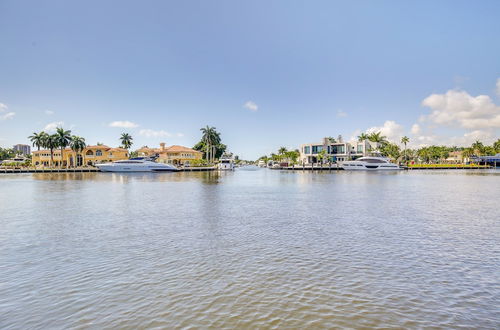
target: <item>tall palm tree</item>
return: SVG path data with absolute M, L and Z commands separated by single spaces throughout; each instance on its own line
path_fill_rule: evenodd
M 61 159 L 60 166 L 61 168 L 64 160 L 64 157 L 63 152 L 64 154 L 64 149 L 70 144 L 71 140 L 71 130 L 65 130 L 61 127 L 58 127 L 55 134 L 58 147 L 61 149 Z
M 58 136 L 55 134 L 51 135 L 47 135 L 44 140 L 44 146 L 42 147 L 46 148 L 50 150 L 51 158 L 51 162 L 50 166 L 52 167 L 54 162 L 54 156 L 53 158 L 54 150 L 54 149 L 58 148 Z
M 206 158 L 209 162 L 213 162 L 215 158 L 217 151 L 217 147 L 221 142 L 220 133 L 217 132 L 215 127 L 211 127 L 207 125 L 206 127 L 199 129 L 203 132 L 202 139 L 203 143 L 204 141 L 205 147 Z
M 132 141 L 133 139 L 131 135 L 127 133 L 122 133 L 120 139 L 122 145 L 126 150 L 130 149 L 133 143 Z
M 380 130 L 379 132 L 374 132 L 368 135 L 368 139 L 369 141 L 382 144 L 387 143 L 387 139 L 386 136 L 381 135 L 381 134 Z
M 282 155 L 286 155 L 284 154 L 288 151 L 286 147 L 280 147 L 278 151 L 278 154 Z
M 408 144 L 410 140 L 407 136 L 403 136 L 401 139 L 401 143 L 405 144 L 404 145 L 404 157 L 406 162 L 407 158 L 406 151 L 407 149 L 406 150 L 407 144 L 407 142 Z
M 74 153 L 74 161 L 73 165 L 76 169 L 77 163 L 77 154 L 82 152 L 85 148 L 86 146 L 85 139 L 81 137 L 77 136 L 72 136 L 71 138 L 70 147 Z
M 477 140 L 472 144 L 472 148 L 476 153 L 476 155 L 480 156 L 482 155 L 484 151 L 484 147 L 483 143 L 478 140 Z
M 361 133 L 358 137 L 358 141 L 361 142 L 369 139 L 369 135 L 365 133 Z
M 39 151 L 42 146 L 43 148 L 45 139 L 46 139 L 47 133 L 43 132 L 38 133 L 34 132 L 33 135 L 32 135 L 28 137 L 33 144 L 34 148 L 36 146 L 38 150 Z

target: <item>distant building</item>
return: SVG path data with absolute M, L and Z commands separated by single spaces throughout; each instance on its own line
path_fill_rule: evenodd
M 500 167 L 500 153 L 499 153 L 494 156 L 479 156 L 471 157 L 471 161 L 475 163 L 477 163 L 481 165 L 489 165 L 495 167 Z
M 318 163 L 320 158 L 319 155 L 320 153 L 324 154 L 322 161 L 324 163 L 350 160 L 370 155 L 371 152 L 379 147 L 378 143 L 371 142 L 367 140 L 349 143 L 350 142 L 343 142 L 339 135 L 339 141 L 332 142 L 329 138 L 324 138 L 322 142 L 318 143 L 314 143 L 302 144 L 299 149 L 300 153 L 300 162 L 306 164 Z
M 187 147 L 175 145 L 166 148 L 166 143 L 160 143 L 160 148 L 150 148 L 145 146 L 137 150 L 138 156 L 153 156 L 158 155 L 158 162 L 166 163 L 176 165 L 189 165 L 194 160 L 202 159 L 203 153 L 199 151 Z
M 98 163 L 102 163 L 128 159 L 129 157 L 128 150 L 123 148 L 112 148 L 105 145 L 97 145 L 95 146 L 88 146 L 81 152 L 75 155 L 74 151 L 68 148 L 65 148 L 62 163 L 63 167 L 72 166 L 83 166 L 85 165 L 90 166 Z M 36 166 L 51 166 L 51 155 L 50 150 L 40 150 L 32 152 L 32 164 Z M 54 149 L 53 154 L 53 161 L 52 166 L 59 166 L 61 162 L 61 149 Z
M 17 144 L 13 146 L 14 151 L 18 154 L 27 155 L 31 154 L 31 148 L 29 145 L 21 144 Z

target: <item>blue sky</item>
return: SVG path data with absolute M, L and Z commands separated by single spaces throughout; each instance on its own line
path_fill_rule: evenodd
M 136 148 L 143 145 L 156 146 L 160 142 L 192 146 L 200 139 L 200 126 L 216 126 L 231 151 L 250 159 L 272 152 L 281 146 L 296 148 L 302 143 L 322 140 L 324 136 L 343 136 L 346 140 L 366 130 L 380 130 L 394 140 L 407 134 L 414 144 L 465 144 L 477 138 L 488 142 L 500 137 L 500 1 L 143 1 L 34 1 L 0 0 L 0 145 L 5 147 L 28 142 L 27 137 L 33 132 L 61 125 L 86 138 L 88 144 L 100 142 L 116 147 L 120 133 L 129 132 L 134 138 Z

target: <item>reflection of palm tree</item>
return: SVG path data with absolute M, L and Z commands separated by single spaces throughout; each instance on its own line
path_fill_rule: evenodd
M 85 139 L 81 137 L 77 136 L 72 136 L 71 143 L 70 141 L 70 146 L 73 151 L 75 156 L 74 159 L 74 166 L 76 169 L 77 163 L 77 154 L 82 152 L 86 146 Z
M 60 147 L 61 151 L 61 156 L 60 167 L 62 167 L 64 159 L 64 157 L 63 153 L 65 148 L 70 144 L 71 138 L 71 131 L 69 130 L 65 130 L 61 127 L 58 127 L 55 136 L 56 136 L 57 146 Z

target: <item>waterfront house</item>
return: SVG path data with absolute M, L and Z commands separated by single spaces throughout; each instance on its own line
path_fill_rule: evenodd
M 85 165 L 90 166 L 100 163 L 110 162 L 118 160 L 124 160 L 129 158 L 128 150 L 123 148 L 114 148 L 104 145 L 96 145 L 92 146 L 88 146 L 81 152 L 77 153 L 75 159 L 75 152 L 67 147 L 63 153 L 62 166 L 65 167 L 69 166 L 72 167 L 76 164 L 76 166 L 81 166 Z M 32 164 L 36 166 L 51 166 L 51 155 L 50 150 L 49 150 L 32 151 Z M 61 149 L 53 149 L 53 156 L 54 162 L 52 166 L 60 166 L 61 162 Z
M 168 147 L 163 141 L 160 145 L 160 148 L 150 148 L 145 146 L 137 150 L 138 156 L 158 156 L 158 162 L 176 165 L 180 165 L 189 166 L 193 160 L 202 160 L 203 153 L 194 149 L 182 146 L 175 145 Z
M 322 142 L 318 143 L 312 143 L 302 144 L 299 149 L 300 153 L 300 162 L 303 164 L 312 164 L 320 162 L 326 163 L 333 162 L 337 162 L 356 159 L 357 158 L 370 155 L 371 153 L 379 147 L 378 143 L 371 142 L 367 140 L 355 142 L 333 141 L 328 138 L 324 138 Z M 319 157 L 320 153 L 323 157 Z

